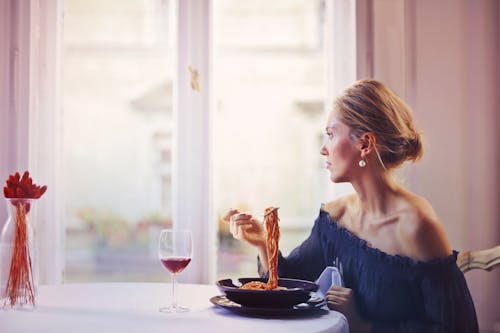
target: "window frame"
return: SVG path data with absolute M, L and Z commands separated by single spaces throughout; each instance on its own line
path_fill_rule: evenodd
M 38 206 L 39 238 L 42 245 L 40 255 L 40 282 L 49 284 L 62 283 L 64 274 L 64 194 L 60 176 L 62 168 L 62 121 L 63 113 L 61 101 L 63 90 L 61 85 L 63 37 L 63 0 L 36 0 L 24 1 L 8 0 L 0 4 L 0 41 L 7 46 L 0 48 L 0 107 L 4 110 L 0 114 L 1 150 L 6 153 L 0 157 L 2 175 L 19 170 L 29 169 L 38 181 L 48 185 L 49 190 Z M 194 245 L 193 264 L 181 277 L 183 281 L 195 283 L 213 283 L 216 275 L 217 226 L 211 194 L 212 182 L 211 137 L 213 100 L 212 62 L 212 8 L 213 0 L 172 0 L 178 15 L 176 43 L 177 51 L 174 63 L 176 68 L 177 78 L 174 84 L 174 121 L 176 126 L 173 156 L 173 214 L 174 228 L 189 228 L 193 230 Z M 326 17 L 324 38 L 327 63 L 327 74 L 325 113 L 329 111 L 334 97 L 349 83 L 370 72 L 368 30 L 362 15 L 368 15 L 370 0 L 325 0 Z M 191 89 L 188 65 L 198 70 L 201 90 L 197 92 Z M 0 218 L 6 220 L 6 212 L 4 206 L 0 210 Z M 325 197 L 340 194 L 335 187 L 335 192 L 327 193 Z

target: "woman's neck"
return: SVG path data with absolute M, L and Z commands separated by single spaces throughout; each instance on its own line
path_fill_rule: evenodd
M 391 213 L 395 207 L 394 201 L 399 191 L 399 187 L 392 177 L 390 172 L 383 172 L 375 176 L 372 174 L 367 174 L 357 180 L 352 182 L 352 185 L 356 191 L 359 202 L 359 212 L 360 216 L 369 216 L 373 218 L 380 218 Z

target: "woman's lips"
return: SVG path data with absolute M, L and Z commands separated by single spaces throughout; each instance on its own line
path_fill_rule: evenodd
M 327 169 L 333 164 L 330 162 L 326 161 L 325 165 L 326 163 L 326 167 Z

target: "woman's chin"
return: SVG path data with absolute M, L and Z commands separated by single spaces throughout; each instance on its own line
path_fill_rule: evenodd
M 335 183 L 339 183 L 340 182 L 339 177 L 333 174 L 331 174 L 330 177 L 331 182 Z
M 338 175 L 333 173 L 331 173 L 330 178 L 331 182 L 336 183 L 340 183 L 349 182 L 349 179 L 348 179 L 342 175 Z

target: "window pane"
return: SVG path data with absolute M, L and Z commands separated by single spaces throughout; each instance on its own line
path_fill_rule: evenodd
M 323 50 L 324 1 L 298 0 L 254 1 L 214 0 L 214 34 L 215 46 L 214 71 L 216 88 L 214 121 L 215 147 L 214 165 L 215 177 L 214 185 L 216 210 L 220 216 L 231 207 L 246 211 L 262 211 L 269 206 L 280 206 L 281 232 L 280 248 L 286 253 L 298 244 L 306 237 L 319 210 L 326 184 L 319 151 L 322 141 L 322 128 L 325 91 L 325 64 Z M 231 238 L 226 224 L 219 222 L 218 277 L 256 276 L 256 250 Z
M 156 253 L 156 240 L 159 229 L 171 224 L 171 212 L 172 116 L 172 38 L 173 32 L 171 2 L 164 0 L 137 1 L 65 0 L 64 45 L 64 177 L 66 201 L 66 281 L 100 281 L 165 280 L 166 273 L 159 264 Z

